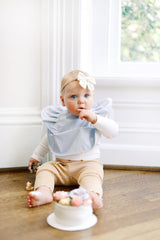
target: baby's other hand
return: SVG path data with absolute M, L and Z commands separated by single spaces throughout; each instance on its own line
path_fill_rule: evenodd
M 37 159 L 31 158 L 30 157 L 28 168 L 31 173 L 34 172 L 36 172 L 38 165 L 39 161 L 35 160 Z
M 79 110 L 79 117 L 82 121 L 84 119 L 92 123 L 93 124 L 95 124 L 97 121 L 97 115 L 91 111 L 90 110 L 80 109 Z

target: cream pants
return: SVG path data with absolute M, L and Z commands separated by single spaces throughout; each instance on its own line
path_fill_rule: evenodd
M 37 171 L 35 184 L 34 188 L 36 189 L 40 187 L 41 186 L 46 186 L 51 189 L 52 193 L 55 185 L 65 185 L 63 186 L 75 185 L 77 184 L 85 188 L 86 190 L 95 192 L 102 196 L 103 192 L 102 193 L 103 171 L 103 165 L 100 161 L 99 159 L 83 161 L 75 161 L 59 159 L 56 159 L 56 162 L 52 161 L 44 163 L 43 165 L 39 167 Z

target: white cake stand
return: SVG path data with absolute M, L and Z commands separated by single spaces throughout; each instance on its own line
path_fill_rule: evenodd
M 56 222 L 55 214 L 53 213 L 51 214 L 47 217 L 47 223 L 51 226 L 55 228 L 60 230 L 71 231 L 78 231 L 87 229 L 93 226 L 97 223 L 97 218 L 93 213 L 89 220 L 80 225 L 70 226 L 62 225 Z

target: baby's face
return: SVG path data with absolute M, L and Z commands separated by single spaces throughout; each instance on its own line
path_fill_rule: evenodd
M 94 92 L 91 91 L 87 88 L 85 89 L 80 86 L 78 81 L 73 81 L 65 87 L 64 93 L 63 96 L 61 96 L 62 105 L 67 107 L 68 111 L 72 114 L 78 116 L 79 114 L 79 110 L 83 109 L 88 110 L 90 110 L 93 104 L 94 100 Z

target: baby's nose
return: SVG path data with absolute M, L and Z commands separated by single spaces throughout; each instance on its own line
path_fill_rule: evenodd
M 84 98 L 82 97 L 81 96 L 78 100 L 78 104 L 81 104 L 85 102 Z

